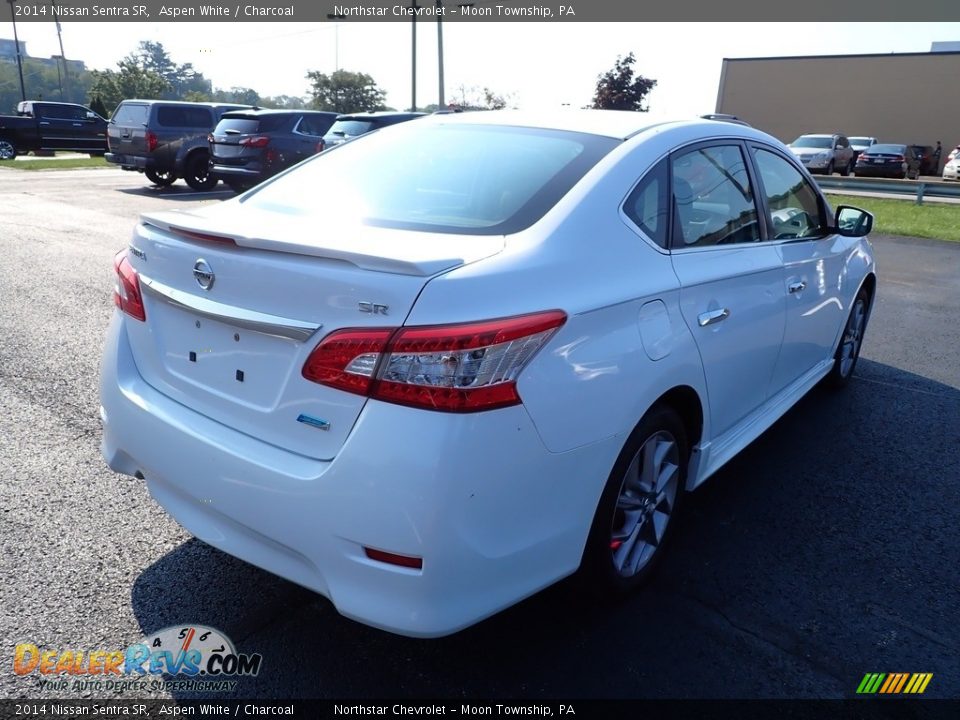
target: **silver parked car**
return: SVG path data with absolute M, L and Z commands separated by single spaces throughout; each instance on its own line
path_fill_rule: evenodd
M 838 133 L 832 134 L 810 134 L 802 135 L 787 146 L 806 168 L 810 173 L 822 173 L 828 175 L 838 172 L 843 176 L 849 175 L 853 168 L 855 161 L 855 154 L 850 142 L 846 136 Z

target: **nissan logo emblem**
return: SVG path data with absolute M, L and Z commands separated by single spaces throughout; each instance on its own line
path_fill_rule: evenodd
M 200 287 L 205 290 L 210 290 L 215 282 L 215 275 L 209 264 L 203 259 L 198 259 L 195 263 L 193 269 L 193 274 Z

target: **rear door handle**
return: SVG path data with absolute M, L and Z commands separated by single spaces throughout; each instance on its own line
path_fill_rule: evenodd
M 789 284 L 788 287 L 789 293 L 794 293 L 799 292 L 805 289 L 806 285 L 805 281 L 797 281 Z
M 698 317 L 698 322 L 701 327 L 703 327 L 723 321 L 730 315 L 730 311 L 724 307 L 719 309 L 702 313 Z

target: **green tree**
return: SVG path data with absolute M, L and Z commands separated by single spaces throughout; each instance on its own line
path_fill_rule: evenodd
M 212 99 L 217 102 L 242 104 L 254 106 L 261 106 L 261 99 L 258 93 L 254 90 L 250 88 L 238 87 L 234 87 L 229 90 L 218 89 L 214 91 Z
M 264 107 L 282 109 L 306 109 L 307 103 L 302 97 L 283 95 L 277 95 L 279 96 L 265 97 L 261 99 L 261 105 Z
M 115 108 L 122 100 L 135 98 L 152 99 L 162 99 L 170 86 L 166 79 L 156 73 L 143 69 L 130 60 L 121 60 L 118 64 L 118 70 L 92 71 L 93 83 L 89 92 L 91 96 L 99 96 L 107 108 Z
M 505 109 L 512 99 L 510 95 L 505 96 L 497 93 L 487 87 L 479 88 L 475 86 L 467 87 L 461 84 L 458 89 L 453 92 L 453 101 L 449 104 L 450 108 L 473 111 L 482 110 L 496 110 Z
M 95 95 L 90 103 L 90 107 L 94 112 L 98 113 L 101 117 L 108 118 L 110 114 L 99 95 Z
M 161 43 L 152 41 L 141 41 L 135 50 L 123 60 L 134 64 L 142 70 L 161 76 L 169 84 L 160 99 L 184 99 L 189 94 L 209 96 L 212 92 L 212 85 L 203 75 L 194 69 L 192 63 L 178 64 L 174 62 L 169 53 Z
M 634 74 L 635 57 L 632 52 L 625 57 L 618 56 L 614 68 L 598 77 L 596 90 L 591 107 L 597 109 L 604 109 L 627 110 L 645 112 L 649 110 L 649 106 L 644 106 L 643 102 L 648 94 L 656 85 L 658 81 Z
M 309 89 L 310 105 L 313 109 L 343 113 L 382 110 L 385 106 L 384 102 L 386 93 L 378 87 L 372 77 L 364 73 L 337 70 L 329 76 L 318 71 L 307 72 L 306 78 L 312 83 Z

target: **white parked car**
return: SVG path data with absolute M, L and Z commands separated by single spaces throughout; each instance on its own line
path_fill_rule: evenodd
M 822 380 L 842 386 L 852 375 L 877 287 L 868 213 L 844 206 L 834 211 L 791 152 L 774 138 L 747 126 L 703 120 L 658 123 L 643 113 L 588 111 L 538 116 L 506 111 L 434 116 L 379 131 L 312 158 L 235 199 L 189 211 L 145 214 L 117 260 L 116 310 L 106 344 L 102 374 L 103 456 L 114 471 L 144 478 L 153 497 L 190 532 L 210 544 L 328 597 L 344 616 L 410 636 L 442 636 L 470 625 L 581 569 L 589 582 L 618 593 L 646 580 L 661 555 L 686 491 L 699 486 Z
M 944 180 L 955 181 L 960 179 L 960 157 L 955 155 L 952 159 L 948 160 L 944 167 L 942 174 L 942 179 Z

